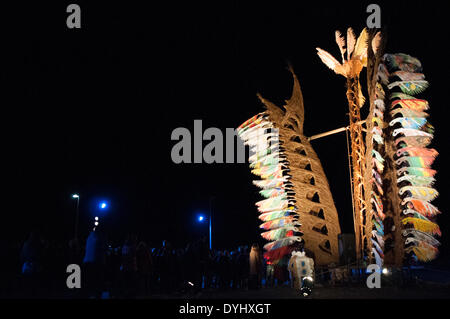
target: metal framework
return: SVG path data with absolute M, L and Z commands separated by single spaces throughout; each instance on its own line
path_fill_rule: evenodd
M 290 69 L 294 80 L 292 95 L 283 108 L 278 107 L 269 101 L 258 95 L 265 106 L 270 119 L 279 130 L 279 140 L 283 142 L 290 165 L 290 171 L 301 224 L 305 248 L 313 254 L 318 265 L 326 265 L 339 262 L 338 237 L 341 231 L 339 224 L 338 215 L 325 173 L 318 157 L 309 142 L 311 138 L 306 137 L 303 133 L 304 110 L 303 99 L 299 82 L 291 67 Z
M 364 218 L 367 210 L 364 193 L 364 180 L 363 178 L 365 170 L 365 147 L 363 137 L 362 127 L 357 123 L 361 121 L 361 118 L 359 100 L 360 100 L 359 93 L 359 78 L 358 76 L 351 78 L 347 78 L 347 98 L 349 106 L 349 118 L 350 124 L 349 126 L 351 145 L 352 175 L 353 202 L 354 208 L 354 222 L 356 246 L 356 256 L 358 260 L 361 259 L 364 248 L 364 239 L 366 239 L 364 228 Z

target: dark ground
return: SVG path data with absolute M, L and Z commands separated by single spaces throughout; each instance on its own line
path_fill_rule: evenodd
M 334 287 L 327 285 L 315 285 L 312 295 L 308 298 L 315 299 L 450 299 L 450 272 L 438 268 L 424 267 L 425 268 L 414 269 L 410 283 L 401 284 L 394 282 L 393 276 L 382 276 L 381 288 L 368 289 L 363 283 L 357 283 L 346 285 L 338 285 Z M 273 288 L 262 288 L 258 290 L 228 290 L 224 291 L 210 290 L 205 290 L 196 294 L 164 295 L 154 295 L 149 298 L 166 299 L 176 298 L 185 299 L 248 299 L 304 299 L 301 295 L 287 284 Z
M 366 287 L 317 287 L 313 290 L 313 294 L 308 298 L 317 299 L 450 299 L 450 287 L 434 287 L 430 285 L 425 287 L 410 287 L 406 288 L 388 287 L 382 287 L 379 289 L 370 289 Z M 217 299 L 290 299 L 303 298 L 296 290 L 286 286 L 281 287 L 270 288 L 254 291 L 204 292 L 194 298 Z
M 450 272 L 437 269 L 424 268 L 415 270 L 410 282 L 396 283 L 391 276 L 382 276 L 381 288 L 368 289 L 364 284 L 365 280 L 356 283 L 346 284 L 339 284 L 333 287 L 328 284 L 316 284 L 311 295 L 307 299 L 450 299 Z M 288 282 L 273 288 L 266 288 L 263 281 L 263 287 L 257 290 L 239 289 L 235 290 L 231 289 L 224 290 L 212 289 L 205 289 L 199 292 L 190 291 L 192 292 L 164 294 L 156 293 L 145 296 L 139 296 L 135 299 L 145 299 L 168 300 L 172 299 L 183 300 L 193 300 L 210 299 L 214 300 L 277 299 L 303 299 L 299 292 L 290 287 Z M 67 290 L 65 294 L 49 297 L 52 299 L 80 299 L 77 295 L 78 291 L 71 291 Z M 110 298 L 108 294 L 104 293 L 101 299 L 117 299 L 115 298 Z M 21 299 L 19 296 L 11 295 L 8 299 Z

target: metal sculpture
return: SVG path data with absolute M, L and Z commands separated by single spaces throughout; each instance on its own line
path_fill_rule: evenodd
M 377 87 L 385 92 L 383 101 L 389 111 L 384 120 L 383 133 L 385 137 L 385 159 L 388 164 L 384 176 L 386 183 L 386 191 L 389 195 L 384 198 L 386 205 L 386 224 L 391 226 L 385 231 L 384 263 L 399 267 L 413 259 L 417 261 L 429 261 L 437 257 L 439 242 L 433 237 L 441 235 L 439 227 L 435 222 L 436 216 L 439 212 L 430 202 L 438 196 L 438 192 L 433 188 L 435 171 L 430 168 L 438 154 L 436 150 L 427 148 L 433 137 L 434 129 L 427 119 L 428 115 L 425 111 L 429 109 L 428 101 L 411 96 L 421 93 L 427 88 L 428 84 L 422 71 L 422 66 L 419 60 L 408 55 L 401 54 L 383 54 L 378 72 Z
M 265 256 L 270 263 L 279 264 L 283 262 L 283 258 L 291 253 L 293 244 L 303 241 L 305 249 L 311 253 L 314 257 L 316 264 L 325 265 L 338 262 L 339 257 L 338 246 L 338 237 L 340 230 L 338 216 L 325 174 L 319 159 L 303 132 L 304 110 L 303 99 L 299 82 L 291 68 L 294 81 L 293 91 L 291 97 L 281 109 L 269 101 L 258 95 L 267 110 L 244 123 L 238 128 L 239 136 L 253 149 L 254 153 L 249 159 L 252 172 L 264 178 L 253 183 L 263 189 L 260 193 L 268 199 L 256 203 L 261 214 L 259 218 L 264 222 L 260 227 L 266 230 L 262 235 L 265 239 L 273 241 L 264 246 L 266 251 Z
M 432 187 L 436 171 L 430 168 L 437 154 L 436 150 L 425 148 L 431 143 L 435 128 L 427 122 L 429 103 L 424 100 L 411 96 L 423 92 L 428 86 L 420 61 L 406 54 L 383 54 L 384 45 L 381 33 L 363 31 L 355 46 L 353 32 L 350 27 L 347 33 L 347 48 L 344 47 L 344 40 L 339 31 L 336 31 L 336 41 L 339 46 L 343 61 L 341 65 L 329 53 L 318 48 L 318 55 L 324 63 L 338 74 L 344 75 L 347 79 L 347 96 L 349 104 L 352 162 L 352 184 L 357 256 L 358 260 L 367 259 L 380 265 L 385 264 L 400 267 L 405 261 L 405 255 L 421 261 L 429 261 L 436 257 L 439 243 L 433 236 L 441 233 L 435 221 L 435 217 L 439 212 L 430 202 L 438 196 L 438 192 Z M 360 91 L 359 74 L 363 66 L 367 66 L 367 83 L 369 95 L 369 112 L 366 121 L 365 140 L 363 142 L 359 108 L 365 103 Z M 347 62 L 343 59 L 346 48 L 352 55 L 347 55 Z
M 359 78 L 360 73 L 367 64 L 367 42 L 368 34 L 365 28 L 355 42 L 355 37 L 352 27 L 347 30 L 347 46 L 345 49 L 345 42 L 343 37 L 339 31 L 335 31 L 336 42 L 339 46 L 342 58 L 342 64 L 337 61 L 334 57 L 324 50 L 317 48 L 318 54 L 324 64 L 326 65 L 336 73 L 346 77 L 347 93 L 346 92 L 349 107 L 349 111 L 351 147 L 352 173 L 353 207 L 357 259 L 361 259 L 364 248 L 363 245 L 365 240 L 367 240 L 365 230 L 365 215 L 367 211 L 367 205 L 365 197 L 364 179 L 365 165 L 365 148 L 362 131 L 360 109 L 363 105 L 365 100 L 362 94 Z M 345 50 L 347 53 L 347 60 L 344 59 Z
M 346 78 L 350 126 L 306 138 L 303 133 L 304 110 L 302 94 L 298 80 L 291 68 L 294 79 L 294 89 L 291 97 L 281 109 L 258 94 L 267 110 L 242 124 L 238 130 L 239 135 L 255 154 L 250 156 L 251 171 L 263 179 L 253 183 L 264 190 L 260 192 L 266 199 L 257 203 L 264 232 L 262 236 L 271 242 L 265 245 L 266 252 L 265 257 L 272 263 L 281 263 L 296 242 L 304 242 L 305 248 L 313 254 L 318 265 L 325 265 L 338 260 L 338 235 L 340 231 L 338 217 L 325 175 L 319 160 L 310 144 L 310 140 L 344 131 L 350 131 L 351 147 L 351 185 L 357 261 L 367 260 L 382 265 L 401 266 L 412 259 L 419 261 L 429 261 L 437 257 L 439 241 L 433 236 L 440 236 L 441 232 L 435 220 L 439 211 L 431 202 L 440 194 L 433 188 L 435 171 L 431 167 L 438 152 L 427 147 L 433 140 L 434 128 L 427 120 L 429 103 L 414 96 L 424 91 L 428 86 L 420 61 L 406 54 L 384 54 L 385 44 L 381 32 L 363 30 L 356 41 L 353 30 L 348 28 L 346 41 L 339 31 L 335 31 L 335 38 L 341 52 L 342 64 L 323 49 L 317 48 L 318 54 L 323 63 L 335 72 Z M 362 121 L 360 109 L 366 102 L 361 90 L 360 73 L 367 66 L 367 89 L 369 96 L 368 117 Z

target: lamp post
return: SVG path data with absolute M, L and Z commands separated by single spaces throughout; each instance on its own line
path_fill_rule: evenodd
M 210 197 L 210 203 L 209 201 L 210 206 L 209 223 L 209 247 L 211 251 L 212 249 L 212 202 L 215 198 L 214 196 L 212 197 Z
M 209 204 L 209 221 L 208 219 L 209 225 L 209 249 L 212 250 L 212 202 L 215 197 L 210 197 Z M 198 221 L 198 222 L 202 223 L 205 219 L 206 218 L 202 215 L 199 215 L 197 219 Z
M 79 204 L 80 196 L 78 194 L 74 194 L 73 193 L 72 198 L 77 200 L 76 208 L 76 212 L 75 229 L 75 239 L 77 239 L 78 235 L 78 229 L 79 211 Z

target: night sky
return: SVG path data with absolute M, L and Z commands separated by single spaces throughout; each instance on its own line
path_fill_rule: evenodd
M 302 1 L 244 4 L 244 1 L 201 2 L 188 1 L 155 6 L 150 2 L 109 2 L 76 1 L 82 10 L 82 29 L 66 28 L 66 0 L 51 4 L 41 1 L 33 4 L 17 4 L 1 11 L 1 100 L 2 180 L 0 237 L 23 240 L 31 229 L 38 228 L 47 237 L 67 239 L 72 237 L 76 203 L 70 196 L 76 192 L 80 194 L 80 229 L 84 237 L 91 228 L 98 199 L 108 199 L 111 208 L 102 220 L 113 240 L 121 240 L 126 233 L 133 230 L 156 247 L 166 238 L 178 246 L 185 246 L 187 241 L 207 232 L 206 224 L 196 223 L 197 213 L 208 214 L 210 197 L 215 196 L 213 203 L 213 246 L 227 248 L 260 240 L 255 202 L 261 199 L 247 164 L 174 164 L 171 160 L 171 132 L 179 126 L 193 130 L 194 119 L 202 119 L 203 127 L 234 128 L 264 108 L 256 96 L 257 91 L 280 106 L 290 95 L 293 80 L 286 68 L 288 61 L 292 64 L 302 87 L 305 106 L 305 135 L 311 135 L 348 125 L 345 79 L 329 70 L 317 57 L 315 48 L 320 47 L 339 57 L 339 51 L 333 37 L 337 28 L 344 33 L 350 25 L 358 35 L 365 25 L 367 2 L 309 2 L 306 6 Z M 450 12 L 441 2 L 419 1 L 397 1 L 388 5 L 378 2 L 382 9 L 382 25 L 388 33 L 387 53 L 404 52 L 420 58 L 431 86 L 422 97 L 431 101 L 430 122 L 437 128 L 432 146 L 441 152 L 433 167 L 438 170 L 436 186 L 441 195 L 434 203 L 444 212 L 438 220 L 443 233 L 442 255 L 446 257 L 450 235 L 448 205 L 445 200 L 449 195 L 448 106 L 448 17 Z M 311 141 L 327 173 L 343 232 L 353 232 L 353 226 L 345 133 Z

